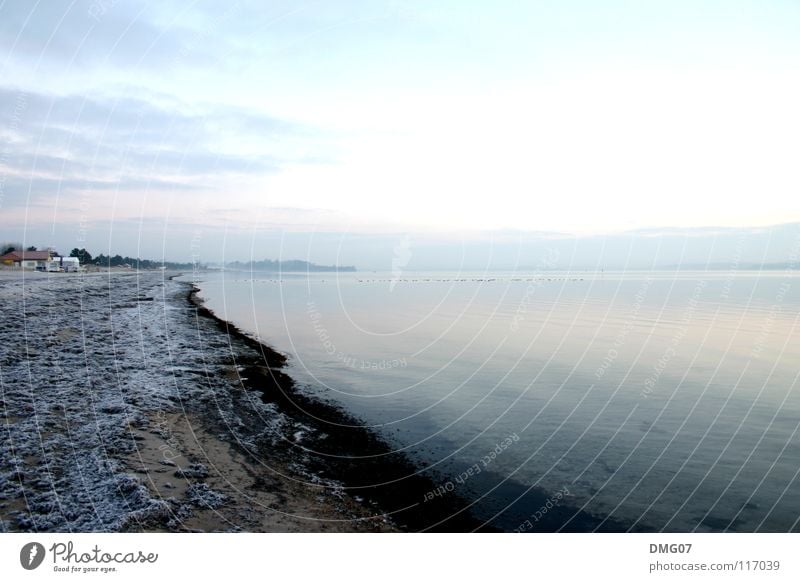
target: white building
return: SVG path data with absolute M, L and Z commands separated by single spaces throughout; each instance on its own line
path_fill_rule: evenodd
M 53 257 L 48 265 L 48 271 L 78 272 L 80 268 L 79 258 L 75 257 Z

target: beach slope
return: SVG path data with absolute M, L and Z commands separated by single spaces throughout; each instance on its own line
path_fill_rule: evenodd
M 201 316 L 188 299 L 189 285 L 171 280 L 168 273 L 143 272 L 82 275 L 34 274 L 4 277 L 0 284 L 0 402 L 0 531 L 392 531 L 396 526 L 376 508 L 352 499 L 337 481 L 314 472 L 298 445 L 305 429 L 273 403 L 246 389 L 238 360 L 247 346 L 236 344 L 209 316 Z

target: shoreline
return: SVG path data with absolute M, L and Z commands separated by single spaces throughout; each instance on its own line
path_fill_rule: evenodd
M 265 402 L 277 405 L 281 412 L 312 428 L 312 444 L 306 448 L 314 450 L 309 464 L 316 472 L 343 484 L 342 489 L 358 502 L 375 508 L 386 514 L 402 531 L 460 532 L 483 531 L 500 531 L 479 521 L 466 509 L 469 502 L 454 494 L 425 501 L 426 495 L 441 485 L 424 474 L 403 453 L 395 453 L 381 437 L 341 407 L 306 395 L 299 391 L 293 379 L 283 371 L 287 364 L 287 358 L 271 347 L 250 336 L 235 325 L 219 317 L 207 307 L 198 295 L 200 289 L 191 282 L 177 281 L 190 286 L 186 299 L 197 311 L 197 315 L 213 322 L 217 328 L 231 338 L 231 347 L 244 389 L 259 393 Z M 261 354 L 261 361 L 244 355 L 236 356 L 234 342 Z
M 138 272 L 101 276 L 47 277 L 0 281 L 0 296 L 6 315 L 0 324 L 0 380 L 0 532 L 355 532 L 398 531 L 394 524 L 381 513 L 343 493 L 339 483 L 311 471 L 305 460 L 281 443 L 300 433 L 297 423 L 241 386 L 239 370 L 229 354 L 232 340 L 187 302 L 186 286 L 163 273 Z M 258 355 L 235 340 L 234 357 Z
M 492 498 L 473 498 L 447 487 L 447 475 L 429 473 L 404 452 L 396 452 L 380 434 L 339 405 L 307 393 L 288 373 L 287 357 L 213 313 L 198 296 L 198 285 L 175 279 L 185 272 L 143 272 L 0 279 L 0 298 L 7 316 L 0 323 L 0 368 L 2 416 L 0 426 L 0 532 L 212 531 L 285 532 L 497 532 L 519 530 L 519 512 L 532 512 L 547 502 L 549 492 L 503 479 L 498 499 L 515 499 L 512 512 L 485 524 L 480 515 L 491 511 Z M 536 531 L 557 531 L 569 519 L 568 531 L 626 531 L 621 524 L 563 504 L 537 523 Z
M 476 502 L 448 489 L 445 495 L 437 495 L 451 480 L 440 475 L 438 480 L 427 474 L 404 453 L 398 453 L 376 432 L 341 406 L 303 393 L 292 378 L 284 371 L 288 364 L 287 357 L 212 312 L 198 295 L 200 288 L 192 282 L 178 281 L 190 286 L 187 298 L 199 316 L 207 319 L 230 338 L 233 351 L 235 342 L 260 355 L 260 359 L 241 357 L 237 363 L 243 387 L 247 390 L 259 393 L 264 401 L 278 406 L 281 412 L 313 428 L 310 447 L 315 453 L 309 464 L 313 471 L 342 484 L 342 488 L 359 502 L 386 513 L 401 531 L 424 532 L 557 532 L 626 532 L 629 526 L 613 517 L 593 515 L 569 503 L 562 503 L 541 515 L 539 510 L 551 501 L 553 493 L 539 488 L 527 488 L 521 484 L 505 480 L 497 487 L 531 517 L 538 515 L 535 525 L 525 518 L 501 517 L 485 523 L 471 509 Z M 633 531 L 652 531 L 643 525 Z

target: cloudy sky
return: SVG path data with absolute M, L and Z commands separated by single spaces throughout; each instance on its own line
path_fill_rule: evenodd
M 473 1 L 371 0 L 236 2 L 0 0 L 0 239 L 69 248 L 84 243 L 97 250 L 181 259 L 194 252 L 213 260 L 222 248 L 229 259 L 293 254 L 292 258 L 331 259 L 330 247 L 347 236 L 343 262 L 359 263 L 359 242 L 409 237 L 464 243 L 485 240 L 486 233 L 549 232 L 597 236 L 644 228 L 756 227 L 799 221 L 800 151 L 800 5 L 797 1 Z

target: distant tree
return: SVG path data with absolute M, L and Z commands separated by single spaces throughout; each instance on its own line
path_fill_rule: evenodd
M 35 246 L 30 246 L 25 250 L 28 251 L 37 251 L 37 247 Z
M 92 255 L 84 248 L 79 249 L 74 247 L 68 256 L 78 258 L 80 264 L 89 264 L 93 262 Z
M 90 258 L 89 263 L 102 267 L 112 267 L 121 266 L 126 264 L 135 269 L 144 270 L 158 269 L 163 267 L 171 269 L 182 270 L 187 270 L 199 267 L 191 263 L 182 263 L 150 260 L 118 255 L 108 256 L 101 253 L 94 258 Z M 80 252 L 86 249 L 73 249 L 69 256 L 75 256 L 76 251 Z M 82 264 L 84 262 L 78 257 Z M 201 265 L 200 268 L 206 268 Z
M 6 254 L 10 252 L 21 250 L 23 248 L 21 243 L 9 242 L 0 243 L 0 254 Z

